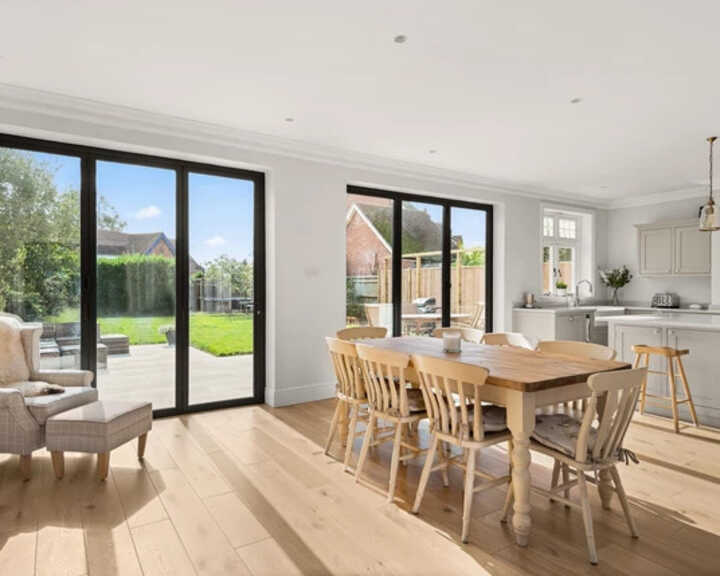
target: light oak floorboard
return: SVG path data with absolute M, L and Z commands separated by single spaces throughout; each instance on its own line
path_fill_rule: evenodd
M 205 499 L 205 503 L 211 514 L 226 536 L 230 543 L 235 548 L 248 545 L 270 537 L 269 533 L 250 511 L 241 500 L 237 493 L 233 492 Z
M 155 523 L 133 528 L 132 535 L 143 570 L 145 576 L 196 576 L 195 569 L 172 524 L 169 520 L 163 520 Z
M 254 576 L 303 576 L 303 572 L 295 565 L 275 540 L 269 538 L 262 541 L 242 547 L 237 550 L 238 555 L 241 557 Z

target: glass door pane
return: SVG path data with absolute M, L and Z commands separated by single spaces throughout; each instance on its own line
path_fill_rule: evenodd
M 385 198 L 354 194 L 347 194 L 346 230 L 346 326 L 382 326 L 387 328 L 388 335 L 392 335 L 393 316 L 392 311 L 392 270 L 393 200 Z
M 98 329 L 97 374 L 100 398 L 151 401 L 154 409 L 175 408 L 175 304 L 176 286 L 175 223 L 176 173 L 172 170 L 128 164 L 99 161 L 97 165 L 97 307 Z
M 450 216 L 451 226 L 451 325 L 461 325 L 485 330 L 486 297 L 486 225 L 487 213 L 482 210 L 452 207 Z
M 81 171 L 79 158 L 0 147 L 0 311 L 16 315 L 29 322 L 43 322 L 43 330 L 40 345 L 40 364 L 43 369 L 80 368 L 80 183 Z
M 442 256 L 443 206 L 437 204 L 403 201 L 401 220 L 402 224 L 401 269 L 401 306 L 402 334 L 430 335 L 442 322 Z
M 190 172 L 188 185 L 189 244 L 189 404 L 197 404 L 254 397 L 253 339 L 254 329 L 254 183 L 249 180 Z

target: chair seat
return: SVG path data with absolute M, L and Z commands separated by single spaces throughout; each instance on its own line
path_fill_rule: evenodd
M 91 387 L 69 386 L 62 393 L 45 395 L 25 398 L 25 405 L 33 417 L 41 426 L 45 425 L 46 420 L 51 416 L 98 400 L 98 393 L 97 389 Z
M 506 409 L 503 407 L 489 404 L 482 406 L 483 422 L 483 428 L 486 433 L 502 432 L 507 430 L 507 424 Z M 468 419 L 472 422 L 474 407 L 468 411 Z
M 407 390 L 408 406 L 410 413 L 424 412 L 426 409 L 423 396 L 421 390 L 417 388 L 408 388 Z
M 551 449 L 559 452 L 571 458 L 576 459 L 576 449 L 577 441 L 582 422 L 566 414 L 553 414 L 549 415 L 540 415 L 536 417 L 536 423 L 532 438 L 540 444 Z M 591 453 L 596 439 L 597 431 L 595 428 L 591 428 L 588 437 L 588 452 Z

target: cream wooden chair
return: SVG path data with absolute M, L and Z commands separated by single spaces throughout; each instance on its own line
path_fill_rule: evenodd
M 575 341 L 559 341 L 540 341 L 536 349 L 540 352 L 551 354 L 582 357 L 585 358 L 603 360 L 614 360 L 616 356 L 616 351 L 606 346 L 594 343 Z
M 533 349 L 533 347 L 524 335 L 520 333 L 507 332 L 505 333 L 486 333 L 483 339 L 483 343 L 489 345 L 506 346 L 510 346 L 531 349 Z
M 387 334 L 387 328 L 376 326 L 362 326 L 360 327 L 351 327 L 339 330 L 336 334 L 338 339 L 348 341 L 369 338 L 385 338 Z
M 539 341 L 537 350 L 543 353 L 603 360 L 614 360 L 616 356 L 616 350 L 599 344 L 576 341 Z M 587 401 L 583 399 L 564 403 L 562 405 L 564 412 L 582 418 L 587 406 Z M 555 459 L 552 475 L 553 483 L 557 483 L 560 474 L 562 471 L 563 483 L 569 482 L 569 468 Z M 538 409 L 538 413 L 546 413 L 550 410 L 558 410 L 559 406 Z M 565 492 L 567 497 L 570 492 Z
M 393 442 L 388 494 L 388 501 L 392 501 L 394 497 L 399 463 L 417 457 L 423 450 L 405 441 L 409 425 L 418 423 L 426 414 L 421 391 L 416 388 L 407 388 L 406 375 L 410 360 L 409 355 L 358 343 L 355 345 L 363 366 L 363 375 L 369 410 L 369 419 L 356 471 L 356 483 L 359 479 L 370 447 L 389 441 Z M 383 436 L 382 431 L 373 432 L 378 419 L 391 423 L 395 430 Z
M 628 456 L 622 445 L 640 393 L 648 375 L 646 367 L 629 370 L 620 370 L 595 374 L 588 379 L 588 385 L 592 392 L 582 420 L 563 414 L 544 415 L 538 417 L 532 439 L 531 448 L 552 457 L 573 469 L 576 479 L 558 486 L 555 478 L 550 491 L 534 487 L 533 491 L 582 510 L 590 562 L 595 565 L 598 560 L 594 537 L 590 503 L 588 497 L 587 482 L 595 483 L 594 474 L 609 471 L 626 518 L 632 537 L 638 538 L 637 532 L 616 465 Z M 558 495 L 559 491 L 567 493 L 573 487 L 579 487 L 580 503 Z
M 485 384 L 488 374 L 485 368 L 442 359 L 413 355 L 412 361 L 419 378 L 430 424 L 431 437 L 429 447 L 412 511 L 418 513 L 427 485 L 430 473 L 441 469 L 446 487 L 448 466 L 456 466 L 465 470 L 464 498 L 461 541 L 467 542 L 474 493 L 503 484 L 509 484 L 510 476 L 494 477 L 476 469 L 476 452 L 483 448 L 506 441 L 509 446 L 508 454 L 512 454 L 511 435 L 507 429 L 505 409 L 497 406 L 483 406 L 478 393 L 479 388 Z M 457 446 L 464 451 L 459 455 L 447 457 L 444 448 L 449 445 Z M 479 476 L 487 481 L 475 487 L 475 476 Z M 441 462 L 435 467 L 433 458 L 438 452 Z M 508 500 L 512 490 L 508 487 Z M 437 447 L 442 441 L 441 450 Z
M 436 328 L 431 336 L 441 338 L 446 333 L 459 333 L 462 340 L 468 342 L 481 344 L 484 335 L 484 331 L 466 327 L 444 327 L 440 328 Z
M 326 341 L 337 380 L 337 404 L 332 419 L 324 450 L 327 455 L 336 433 L 340 431 L 341 442 L 345 443 L 344 464 L 346 471 L 350 465 L 353 444 L 355 438 L 364 434 L 364 432 L 357 433 L 357 422 L 362 421 L 367 422 L 368 414 L 366 405 L 367 401 L 362 376 L 362 367 L 354 344 L 343 340 L 327 337 Z M 347 413 L 350 409 L 350 420 L 348 425 L 347 418 Z

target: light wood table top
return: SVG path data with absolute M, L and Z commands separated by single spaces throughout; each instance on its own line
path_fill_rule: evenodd
M 362 340 L 364 344 L 405 353 L 423 355 L 452 360 L 484 367 L 490 371 L 487 384 L 527 392 L 532 392 L 584 382 L 593 374 L 600 372 L 631 368 L 630 364 L 624 362 L 588 359 L 542 353 L 526 349 L 501 346 L 494 346 L 462 342 L 462 351 L 458 353 L 448 353 L 443 350 L 442 338 L 414 336 L 401 336 L 403 337 Z

